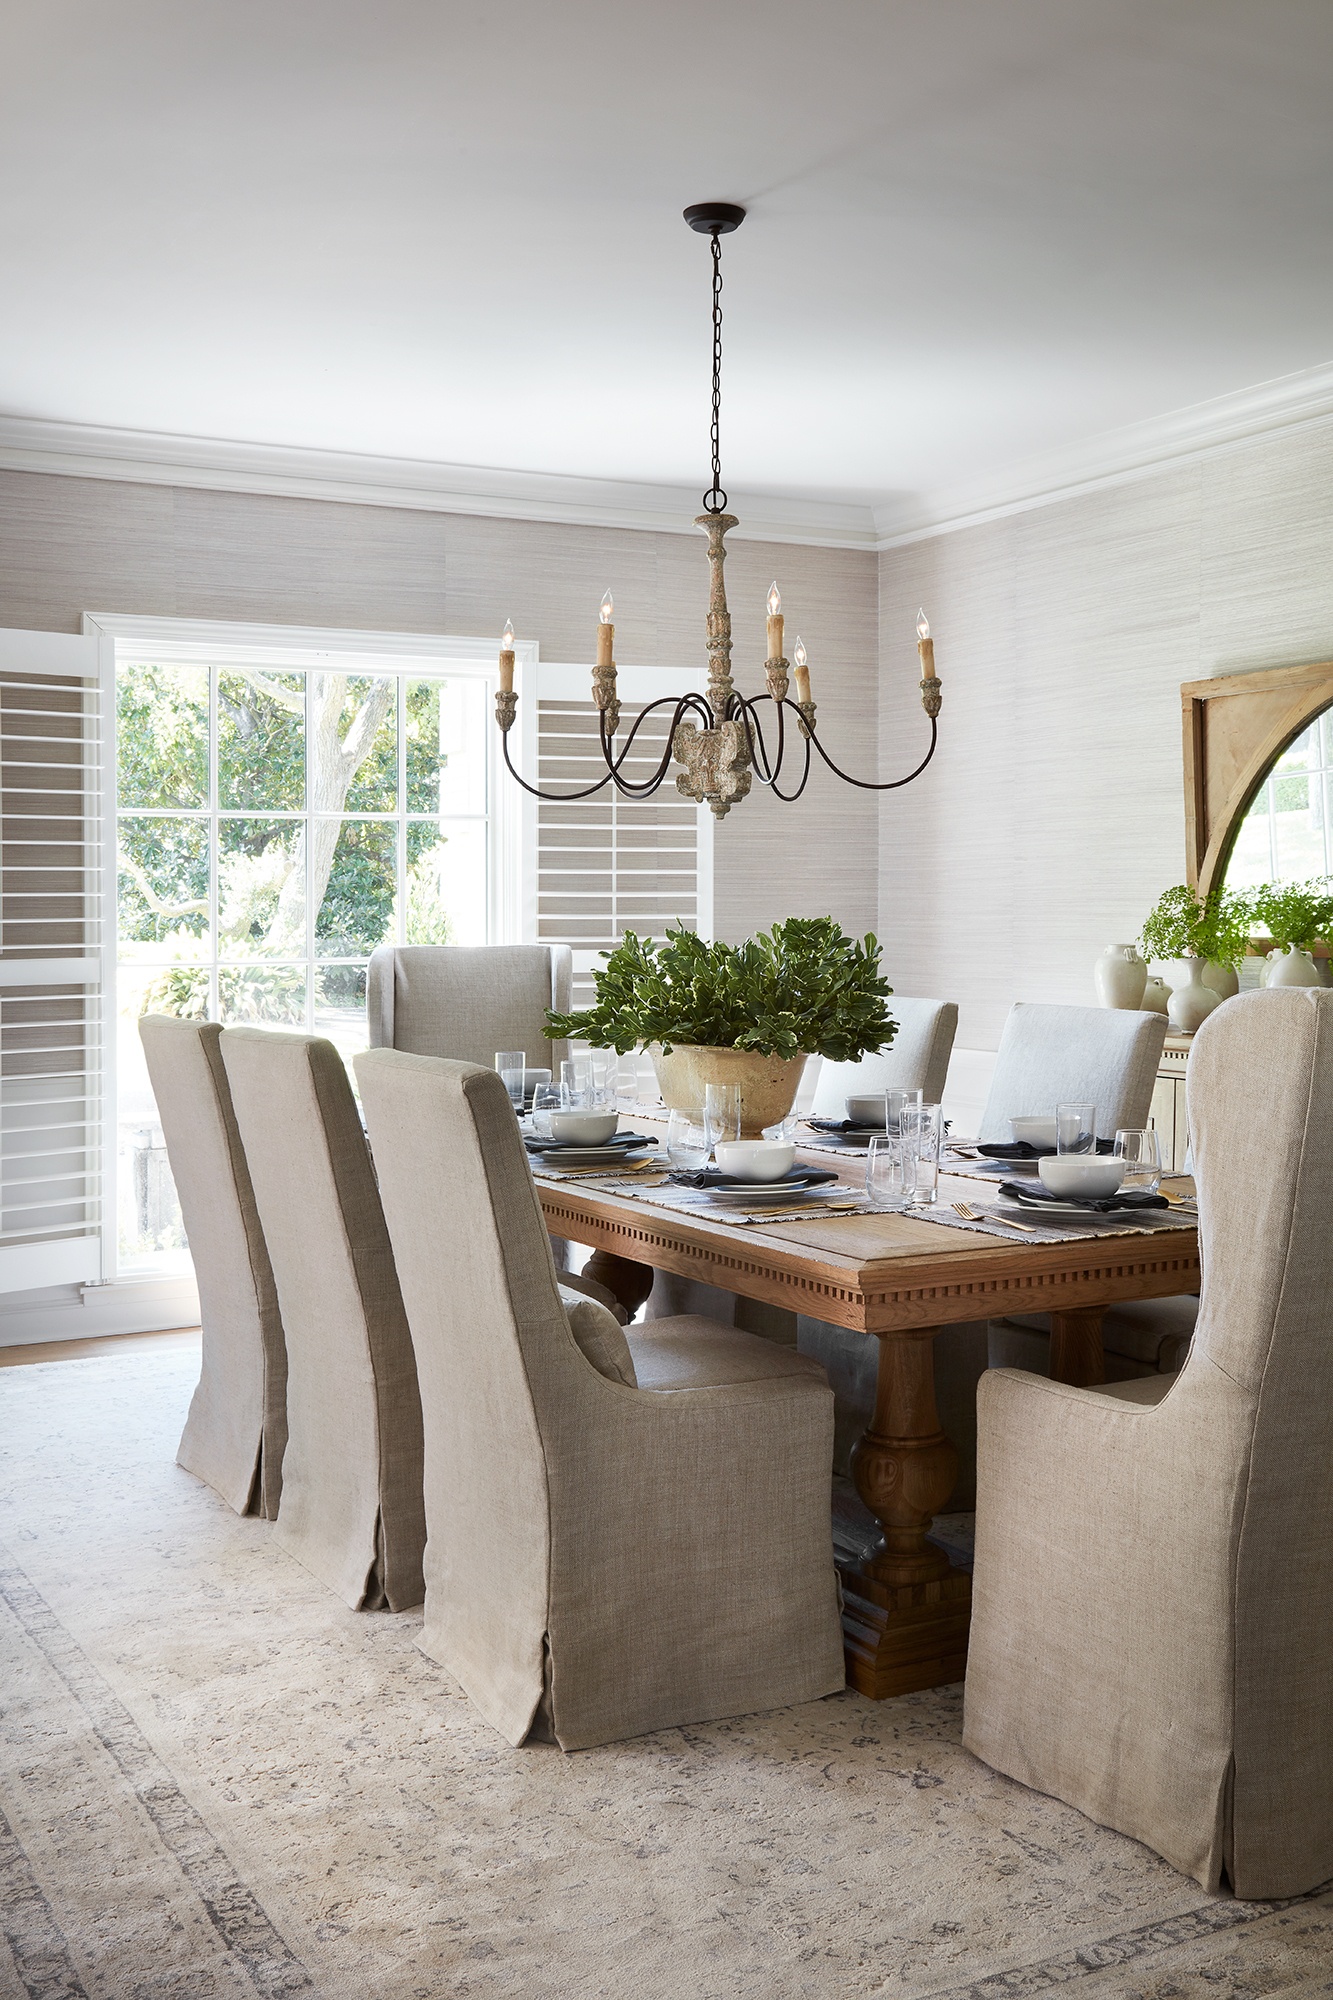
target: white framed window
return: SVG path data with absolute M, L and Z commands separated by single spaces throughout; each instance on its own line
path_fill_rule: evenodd
M 1317 717 L 1275 761 L 1239 827 L 1226 872 L 1226 885 L 1232 889 L 1256 887 L 1267 882 L 1299 882 L 1333 873 L 1333 712 L 1330 708 Z
M 105 842 L 117 858 L 116 924 L 110 949 L 116 1023 L 104 1169 L 116 1191 L 116 1265 L 121 1276 L 173 1275 L 188 1255 L 136 1028 L 150 1010 L 323 1033 L 347 1056 L 365 1045 L 365 976 L 369 954 L 380 942 L 484 944 L 522 937 L 524 894 L 523 819 L 517 788 L 500 772 L 493 709 L 496 651 L 489 641 L 95 615 L 84 622 L 100 639 L 109 746 Z

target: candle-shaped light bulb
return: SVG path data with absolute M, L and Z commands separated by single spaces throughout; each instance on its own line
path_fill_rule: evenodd
M 923 609 L 920 609 L 917 622 L 918 646 L 922 680 L 933 679 L 935 675 L 933 641 L 930 635 L 929 624 Z
M 811 700 L 810 689 L 810 681 L 807 651 L 802 640 L 798 635 L 793 658 L 794 658 L 796 693 L 798 703 L 807 703 Z
M 512 693 L 514 673 L 514 652 L 515 638 L 512 621 L 507 620 L 501 636 L 499 659 L 499 688 L 502 693 Z
M 614 609 L 612 594 L 608 589 L 601 603 L 597 635 L 596 665 L 600 668 L 610 667 L 613 663 Z
M 783 658 L 783 617 L 781 611 L 781 596 L 775 580 L 770 589 L 767 599 L 767 657 L 771 662 Z
M 514 629 L 511 621 L 507 620 L 501 636 L 500 645 L 502 651 L 514 651 L 515 639 Z

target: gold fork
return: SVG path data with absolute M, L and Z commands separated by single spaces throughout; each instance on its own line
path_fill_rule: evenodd
M 955 1202 L 951 1205 L 961 1219 L 979 1222 L 999 1221 L 1002 1226 L 1030 1233 L 1035 1229 L 1035 1225 L 1014 1221 L 1007 1217 L 1002 1218 L 985 1215 L 973 1209 L 966 1202 Z

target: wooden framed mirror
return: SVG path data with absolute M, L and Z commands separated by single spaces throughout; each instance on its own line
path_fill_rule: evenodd
M 1333 804 L 1333 783 L 1327 768 L 1333 760 L 1333 717 L 1310 737 L 1309 755 L 1297 768 L 1274 775 L 1281 762 L 1333 703 L 1333 662 L 1216 677 L 1182 685 L 1187 880 L 1205 894 L 1222 883 L 1251 809 L 1261 792 L 1286 783 L 1298 801 L 1304 781 L 1305 815 L 1320 834 L 1319 841 L 1292 841 L 1292 868 L 1284 872 L 1277 856 L 1263 875 L 1296 880 L 1329 873 L 1333 841 L 1325 824 Z M 1319 787 L 1317 806 L 1309 793 L 1311 784 Z M 1302 811 L 1299 802 L 1290 809 L 1293 819 Z

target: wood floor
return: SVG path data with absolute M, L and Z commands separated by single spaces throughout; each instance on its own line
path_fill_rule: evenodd
M 0 1347 L 0 1368 L 87 1358 L 95 1356 L 151 1348 L 164 1352 L 199 1345 L 200 1329 L 196 1326 L 146 1333 L 96 1337 L 56 1342 L 22 1344 Z

